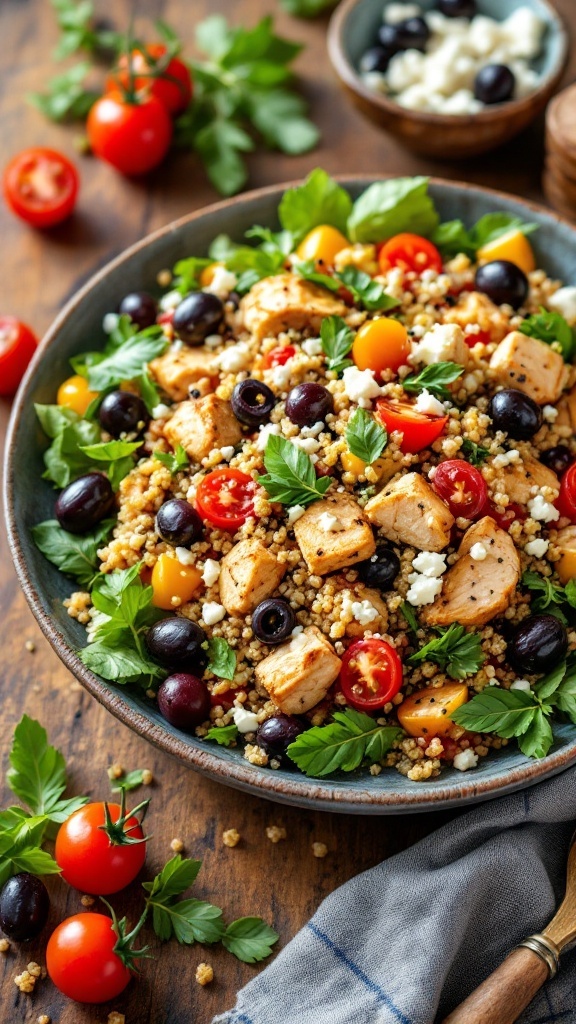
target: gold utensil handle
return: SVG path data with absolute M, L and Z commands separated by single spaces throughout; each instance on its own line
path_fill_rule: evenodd
M 513 1024 L 533 999 L 537 992 L 555 971 L 552 967 L 550 960 L 542 949 L 536 952 L 535 947 L 540 937 L 533 937 L 534 945 L 528 946 L 521 945 L 510 953 L 506 959 L 481 985 L 444 1020 L 441 1024 Z

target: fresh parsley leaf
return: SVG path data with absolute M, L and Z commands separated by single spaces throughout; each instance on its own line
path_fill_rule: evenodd
M 537 595 L 532 601 L 531 606 L 532 611 L 539 612 L 547 610 L 549 614 L 555 614 L 565 625 L 567 620 L 560 606 L 566 601 L 566 594 L 564 588 L 553 583 L 548 577 L 544 577 L 533 571 L 525 571 L 522 576 L 522 585 Z
M 208 257 L 191 257 L 177 261 L 173 269 L 174 279 L 172 285 L 174 289 L 180 291 L 182 295 L 186 295 L 192 291 L 196 291 L 200 289 L 200 276 L 205 269 L 213 263 L 212 259 Z
M 350 451 L 368 465 L 372 464 L 382 453 L 388 441 L 388 436 L 386 430 L 374 420 L 372 416 L 364 409 L 358 407 L 349 421 L 346 430 L 345 437 Z
M 56 520 L 49 520 L 32 527 L 31 533 L 35 543 L 44 556 L 64 573 L 74 577 L 81 586 L 90 587 L 99 573 L 97 552 L 104 544 L 114 524 L 114 520 L 109 519 L 101 522 L 93 531 L 82 535 L 72 534 L 64 530 Z
M 194 134 L 194 148 L 203 162 L 209 179 L 217 190 L 223 195 L 228 196 L 240 191 L 246 183 L 248 175 L 245 163 L 240 154 L 253 151 L 255 147 L 254 141 L 239 124 L 224 117 L 216 117 Z
M 404 600 L 400 606 L 400 612 L 408 624 L 410 631 L 415 635 L 417 634 L 420 627 L 413 607 Z
M 323 318 L 321 326 L 321 340 L 322 348 L 328 360 L 327 369 L 339 374 L 348 366 L 353 365 L 351 359 L 347 358 L 352 348 L 355 337 L 355 332 L 351 330 L 342 318 L 335 316 Z
M 515 230 L 519 230 L 528 235 L 537 229 L 537 225 L 523 222 L 520 218 L 504 213 L 495 213 L 484 215 L 469 231 L 461 220 L 454 220 L 440 224 L 432 234 L 431 239 L 447 259 L 462 253 L 474 259 L 478 250 L 498 238 Z
M 567 668 L 567 663 L 565 659 L 537 683 L 533 688 L 535 692 L 540 700 L 547 700 L 554 704 L 553 696 L 566 676 Z
M 371 764 L 380 762 L 399 737 L 403 735 L 402 730 L 393 726 L 379 726 L 374 719 L 348 707 L 345 711 L 334 712 L 334 722 L 324 726 L 316 726 L 302 733 L 287 749 L 288 755 L 308 777 L 322 777 L 339 770 L 347 772 L 355 770 L 363 763 Z
M 569 660 L 562 678 L 559 684 L 552 694 L 547 697 L 548 701 L 568 717 L 573 724 L 576 724 L 576 666 L 572 657 Z M 545 695 L 540 693 L 540 689 L 542 682 L 541 680 L 537 688 L 539 695 L 542 699 L 546 699 Z
M 178 444 L 173 454 L 159 451 L 154 451 L 154 457 L 169 469 L 172 475 L 173 475 L 189 467 L 189 459 L 182 445 Z
M 481 465 L 490 454 L 489 449 L 485 448 L 470 440 L 465 438 L 462 444 L 461 451 L 467 461 L 472 465 L 477 467 Z
M 175 937 L 179 943 L 191 945 L 196 941 L 206 943 L 213 943 L 218 941 L 225 935 L 221 909 L 195 899 L 178 900 L 179 896 L 194 883 L 201 866 L 201 861 L 195 861 L 176 855 L 164 867 L 152 882 L 143 883 L 143 888 L 148 892 L 147 907 L 152 910 L 152 916 L 154 931 L 163 942 Z
M 153 416 L 155 408 L 160 404 L 160 394 L 158 389 L 147 370 L 146 370 L 135 380 L 142 398 L 150 415 Z
M 139 788 L 143 783 L 143 770 L 137 769 L 123 775 L 121 778 L 113 780 L 111 787 L 112 792 L 128 792 Z
M 56 874 L 61 870 L 50 854 L 41 848 L 49 818 L 45 815 L 30 817 L 20 808 L 11 808 L 0 815 L 0 888 L 14 874 L 25 871 L 38 875 Z
M 556 342 L 560 347 L 565 362 L 571 362 L 576 348 L 576 339 L 572 328 L 562 315 L 556 312 L 541 307 L 539 312 L 528 317 L 521 323 L 518 329 L 521 333 L 550 345 Z
M 93 462 L 81 450 L 82 446 L 100 442 L 100 429 L 96 424 L 81 418 L 71 410 L 58 406 L 35 405 L 35 410 L 44 431 L 53 441 L 44 454 L 45 470 L 44 477 L 62 488 L 66 487 L 73 479 L 95 468 Z
M 65 760 L 62 754 L 54 747 L 48 744 L 46 730 L 35 720 L 25 714 L 14 731 L 12 747 L 9 755 L 10 767 L 7 774 L 7 780 L 10 788 L 35 815 L 45 816 L 45 820 L 61 824 L 72 813 L 87 802 L 86 797 L 75 797 L 66 799 L 62 797 L 67 785 Z
M 576 579 L 572 578 L 574 579 L 569 580 L 564 589 L 565 595 L 567 601 L 571 607 L 576 609 Z
M 231 725 L 219 727 L 214 726 L 209 729 L 205 738 L 211 741 L 215 741 L 218 745 L 228 747 L 236 740 L 239 734 L 239 731 L 236 725 L 230 724 Z
M 553 743 L 554 738 L 551 726 L 544 708 L 540 707 L 535 711 L 531 722 L 527 730 L 518 737 L 518 744 L 521 750 L 526 756 L 540 759 L 547 755 Z
M 113 30 L 98 27 L 94 20 L 94 6 L 91 0 L 51 0 L 56 16 L 61 35 L 58 45 L 54 53 L 54 60 L 61 60 L 80 50 L 105 55 L 112 58 L 120 52 L 125 38 Z
M 254 88 L 249 99 L 248 108 L 252 124 L 261 134 L 268 146 L 275 148 L 289 155 L 298 155 L 309 151 L 316 146 L 320 139 L 319 129 L 306 117 L 307 103 L 302 97 L 284 88 Z M 273 79 L 270 83 L 262 81 L 263 86 L 271 85 L 278 74 L 278 65 L 271 65 L 266 71 L 266 76 Z M 262 66 L 258 77 L 262 78 Z
M 308 176 L 303 184 L 285 192 L 279 206 L 279 218 L 283 229 L 291 233 L 296 245 L 315 227 L 325 224 L 331 225 L 346 234 L 347 221 L 352 209 L 352 201 L 347 191 L 336 182 L 322 169 L 316 168 Z
M 338 0 L 280 0 L 281 6 L 290 14 L 295 17 L 308 18 L 314 18 L 325 10 L 333 7 Z
M 332 292 L 337 292 L 340 288 L 340 282 L 335 273 L 333 275 L 325 274 L 318 270 L 316 260 L 311 260 L 296 262 L 293 265 L 294 272 L 309 282 L 322 286 Z
M 264 278 L 276 275 L 284 269 L 285 255 L 279 248 L 274 249 L 270 246 L 262 247 L 255 247 L 243 245 L 235 245 L 228 236 L 220 235 L 215 239 L 210 248 L 210 256 L 215 260 L 223 262 L 228 270 L 237 275 L 238 279 L 236 289 L 239 294 L 244 294 L 258 281 Z
M 99 93 L 94 90 L 85 88 L 85 81 L 91 69 L 91 65 L 87 62 L 81 62 L 59 75 L 48 80 L 45 93 L 32 93 L 27 96 L 28 101 L 38 109 L 44 116 L 53 121 L 58 122 L 79 120 L 84 121 L 93 105 L 99 97 Z
M 236 668 L 236 653 L 225 639 L 221 637 L 212 637 L 207 641 L 208 649 L 208 668 L 212 673 L 220 678 L 228 680 L 233 680 Z
M 168 861 L 158 875 L 150 882 L 143 883 L 143 888 L 151 895 L 157 898 L 158 902 L 162 903 L 175 898 L 182 894 L 194 884 L 203 862 L 184 858 L 177 854 Z
M 122 381 L 133 380 L 146 371 L 147 364 L 165 351 L 169 343 L 163 333 L 161 325 L 154 325 L 132 335 L 120 345 L 116 344 L 115 332 L 112 333 L 101 360 L 87 367 L 87 376 L 90 388 L 99 391 L 119 385 Z
M 335 274 L 341 283 L 351 292 L 355 301 L 369 311 L 381 311 L 391 309 L 399 305 L 398 300 L 386 293 L 381 285 L 366 273 L 350 265 Z
M 432 234 L 439 222 L 439 217 L 428 191 L 429 178 L 425 177 L 405 177 L 374 183 L 356 200 L 348 220 L 348 234 L 353 242 L 377 243 L 402 232 L 415 232 L 426 237 Z
M 264 457 L 264 464 L 268 474 L 258 478 L 258 482 L 263 486 L 272 500 L 289 506 L 300 505 L 305 507 L 324 496 L 331 483 L 330 477 L 317 478 L 312 461 L 308 455 L 283 436 L 271 435 L 267 441 Z
M 419 394 L 425 390 L 439 399 L 449 399 L 451 394 L 446 385 L 455 381 L 461 376 L 464 366 L 451 362 L 440 362 L 427 365 L 417 374 L 406 377 L 402 382 L 403 389 L 410 393 Z
M 245 917 L 237 920 L 228 925 L 222 937 L 222 943 L 226 949 L 240 960 L 246 963 L 253 963 L 261 961 L 271 954 L 273 948 L 280 936 L 261 919 L 256 917 Z
M 118 440 L 107 442 L 102 442 L 90 445 L 80 445 L 80 451 L 91 460 L 101 464 L 109 479 L 113 489 L 117 490 L 121 481 L 134 467 L 133 455 L 141 447 L 142 441 L 129 442 Z
M 471 732 L 484 733 L 495 733 L 504 738 L 517 738 L 521 749 L 527 756 L 542 757 L 548 753 L 553 739 L 551 730 L 546 719 L 553 709 L 548 705 L 542 704 L 535 694 L 519 690 L 508 690 L 496 687 L 489 686 L 451 714 L 452 721 Z
M 453 678 L 462 679 L 477 672 L 485 661 L 485 656 L 482 651 L 480 634 L 473 633 L 467 633 L 461 625 L 453 623 L 447 628 L 440 631 L 440 635 L 429 642 L 407 659 L 412 664 L 418 664 L 428 660 L 437 664 Z

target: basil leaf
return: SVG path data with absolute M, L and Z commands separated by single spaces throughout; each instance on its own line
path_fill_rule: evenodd
M 375 421 L 366 410 L 358 407 L 349 421 L 346 430 L 345 437 L 350 451 L 368 465 L 372 464 L 382 453 L 388 441 L 387 431 Z
M 90 459 L 103 464 L 113 489 L 117 490 L 121 481 L 133 468 L 135 464 L 132 455 L 141 447 L 142 441 L 131 442 L 117 440 L 108 442 L 101 442 L 96 444 L 80 446 L 80 451 Z
M 308 455 L 287 439 L 276 435 L 269 435 L 264 456 L 264 464 L 268 474 L 258 478 L 258 482 L 264 487 L 272 501 L 276 501 L 290 506 L 297 505 L 306 506 L 323 497 L 330 486 L 332 480 L 328 477 L 317 478 L 312 461 Z
M 103 546 L 114 525 L 114 520 L 109 519 L 102 522 L 92 531 L 83 535 L 72 534 L 64 530 L 56 520 L 49 520 L 32 527 L 31 533 L 35 543 L 44 556 L 64 573 L 74 577 L 80 585 L 90 587 L 99 573 L 97 550 Z
M 271 954 L 273 948 L 280 936 L 261 919 L 256 917 L 246 917 L 237 920 L 228 925 L 222 937 L 222 943 L 226 949 L 242 961 L 246 963 L 253 963 L 261 961 Z
M 44 433 L 51 439 L 56 438 L 67 426 L 75 424 L 81 421 L 81 417 L 72 410 L 64 406 L 35 404 L 35 411 Z
M 112 792 L 128 792 L 136 789 L 143 785 L 143 770 L 137 769 L 127 773 L 120 778 L 114 780 L 111 786 Z
M 460 254 L 465 254 L 474 260 L 476 253 L 475 246 L 467 229 L 461 220 L 454 220 L 439 224 L 432 234 L 430 239 L 447 260 Z
M 402 382 L 403 389 L 409 393 L 419 394 L 426 390 L 439 399 L 450 399 L 451 394 L 446 385 L 455 381 L 463 374 L 464 366 L 451 362 L 438 362 L 426 366 L 420 373 L 406 377 Z
M 386 293 L 381 285 L 366 273 L 352 266 L 346 266 L 335 275 L 345 287 L 352 293 L 354 300 L 370 311 L 381 311 L 394 308 L 399 305 L 399 301 Z
M 455 723 L 472 732 L 483 733 L 495 733 L 504 738 L 519 737 L 528 731 L 542 705 L 535 694 L 519 690 L 507 690 L 499 687 L 487 686 L 484 690 L 452 713 L 451 718 Z
M 141 685 L 143 689 L 148 689 L 154 679 L 160 679 L 166 674 L 156 665 L 144 657 L 141 652 L 119 642 L 115 644 L 111 640 L 94 642 L 78 652 L 81 659 L 86 667 L 103 678 L 119 684 L 137 683 Z
M 169 469 L 172 475 L 173 475 L 189 467 L 189 459 L 182 445 L 178 444 L 173 454 L 159 451 L 154 451 L 154 457 Z
M 315 726 L 301 734 L 287 749 L 288 755 L 307 776 L 314 777 L 322 777 L 339 770 L 347 772 L 355 770 L 364 762 L 377 764 L 403 734 L 402 730 L 394 726 L 379 726 L 374 719 L 363 713 L 348 708 L 341 712 L 334 712 L 334 722 L 325 726 Z
M 429 642 L 408 658 L 409 663 L 418 664 L 428 660 L 437 664 L 453 678 L 462 679 L 470 675 L 476 674 L 486 659 L 481 648 L 481 638 L 479 634 L 466 632 L 462 626 L 454 623 L 447 628 L 440 631 L 440 635 Z
M 489 449 L 485 448 L 466 438 L 463 441 L 461 448 L 461 452 L 470 464 L 477 467 L 483 464 L 483 463 L 490 453 Z
M 9 755 L 10 767 L 7 774 L 7 780 L 10 788 L 35 815 L 45 816 L 46 820 L 61 824 L 76 810 L 87 802 L 87 797 L 62 798 L 67 785 L 65 760 L 60 751 L 48 744 L 46 730 L 35 720 L 25 714 L 15 729 L 11 750 Z
M 227 641 L 221 637 L 213 637 L 208 640 L 208 668 L 212 673 L 220 678 L 228 680 L 233 680 L 236 668 L 237 657 L 235 652 Z
M 559 313 L 547 310 L 541 306 L 539 313 L 531 315 L 522 322 L 518 329 L 522 333 L 550 345 L 557 342 L 560 347 L 565 362 L 571 362 L 576 348 L 576 339 L 572 328 L 565 319 Z
M 292 233 L 296 245 L 315 227 L 325 224 L 333 226 L 346 235 L 346 224 L 352 209 L 352 201 L 348 193 L 323 170 L 317 167 L 308 176 L 303 185 L 287 190 L 281 200 L 278 213 L 282 228 Z
M 174 289 L 180 291 L 183 296 L 187 295 L 190 291 L 196 291 L 200 289 L 200 276 L 204 270 L 214 262 L 210 257 L 189 257 L 178 261 L 173 268 L 173 273 L 175 276 L 172 286 Z
M 518 230 L 527 235 L 532 233 L 538 229 L 537 224 L 523 222 L 521 218 L 502 212 L 494 212 L 485 215 L 477 221 L 470 232 L 473 244 L 477 250 L 494 241 L 498 238 L 510 233 L 514 230 Z
M 205 738 L 211 741 L 215 741 L 218 745 L 228 747 L 236 740 L 239 734 L 239 731 L 236 725 L 230 724 L 231 725 L 220 727 L 214 726 L 209 729 Z
M 356 333 L 348 327 L 344 320 L 336 316 L 323 318 L 321 326 L 321 340 L 322 348 L 328 360 L 327 369 L 339 374 L 348 366 L 353 365 L 352 360 L 347 358 L 352 348 Z
M 429 178 L 425 177 L 405 177 L 374 183 L 356 200 L 348 220 L 348 234 L 353 242 L 377 243 L 402 232 L 413 232 L 426 236 L 431 235 L 439 223 L 439 218 L 433 202 L 428 193 Z
M 43 477 L 55 483 L 57 487 L 64 488 L 73 480 L 95 468 L 93 461 L 80 450 L 82 446 L 100 441 L 100 428 L 95 424 L 77 417 L 73 422 L 60 421 L 63 428 L 55 435 L 51 445 L 44 454 L 44 461 L 46 469 Z M 56 417 L 49 417 L 49 424 L 51 429 L 56 423 Z
M 169 344 L 168 340 L 163 334 L 161 326 L 157 325 L 133 335 L 122 344 L 114 348 L 99 362 L 92 366 L 88 367 L 88 380 L 90 388 L 97 391 L 116 386 L 125 380 L 132 380 L 141 375 L 146 369 L 147 364 L 165 351 Z
M 152 379 L 147 369 L 136 379 L 136 383 L 142 398 L 150 415 L 153 416 L 155 408 L 160 404 L 160 393 L 156 385 Z

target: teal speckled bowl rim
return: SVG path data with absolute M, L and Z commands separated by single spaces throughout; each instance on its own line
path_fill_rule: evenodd
M 464 775 L 453 771 L 445 776 L 446 782 L 407 784 L 411 789 L 388 790 L 382 786 L 386 773 L 374 779 L 366 772 L 366 785 L 357 785 L 360 777 L 355 773 L 353 787 L 342 774 L 334 779 L 309 779 L 295 772 L 282 772 L 251 766 L 239 755 L 221 748 L 213 748 L 192 736 L 180 734 L 148 709 L 138 707 L 129 694 L 106 683 L 87 669 L 67 641 L 53 615 L 48 614 L 33 572 L 27 560 L 17 517 L 17 499 L 26 480 L 15 460 L 23 418 L 33 400 L 37 371 L 49 351 L 57 349 L 60 328 L 71 319 L 95 286 L 115 274 L 130 258 L 166 236 L 176 233 L 184 226 L 223 211 L 228 212 L 247 204 L 277 197 L 298 181 L 253 191 L 196 212 L 167 225 L 129 248 L 96 273 L 68 302 L 43 339 L 22 383 L 15 401 L 8 430 L 4 479 L 4 496 L 9 544 L 19 581 L 31 609 L 42 631 L 63 663 L 91 694 L 123 723 L 161 749 L 202 774 L 237 789 L 275 801 L 316 809 L 361 814 L 395 814 L 452 808 L 513 792 L 559 773 L 576 762 L 576 729 L 562 748 L 540 761 L 527 760 L 514 766 L 507 765 L 507 752 L 495 756 L 492 765 L 495 773 L 485 778 L 473 771 Z M 536 214 L 549 226 L 557 225 L 563 234 L 568 230 L 576 236 L 573 225 L 542 207 L 494 190 L 431 178 L 432 183 L 457 196 L 467 192 L 470 199 L 494 197 L 494 206 L 510 204 Z M 344 185 L 365 188 L 372 182 L 388 176 L 346 176 L 337 178 Z

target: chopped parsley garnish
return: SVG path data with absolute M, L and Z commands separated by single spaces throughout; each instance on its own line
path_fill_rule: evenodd
M 419 394 L 425 390 L 437 398 L 445 400 L 451 398 L 451 394 L 446 385 L 450 384 L 459 378 L 464 370 L 463 366 L 450 362 L 440 362 L 427 365 L 420 373 L 408 376 L 402 382 L 403 389 L 409 393 Z
M 461 451 L 467 461 L 472 465 L 476 467 L 481 466 L 491 452 L 486 448 L 466 438 L 465 437 L 462 444 Z
M 322 348 L 327 358 L 327 370 L 340 374 L 347 367 L 353 365 L 352 360 L 348 357 L 353 345 L 355 337 L 355 332 L 349 328 L 342 318 L 335 316 L 331 316 L 323 319 L 321 326 L 321 340 Z
M 440 635 L 429 642 L 407 659 L 412 664 L 418 664 L 425 661 L 431 661 L 437 664 L 453 678 L 462 679 L 467 676 L 476 674 L 484 662 L 485 658 L 481 648 L 481 638 L 479 634 L 467 633 L 463 626 L 453 623 L 449 627 L 438 629 Z
M 268 474 L 258 478 L 258 482 L 265 488 L 271 500 L 289 506 L 300 505 L 305 507 L 317 500 L 323 498 L 331 483 L 330 477 L 317 477 L 314 469 L 314 465 L 309 456 L 290 441 L 281 436 L 271 435 L 267 441 L 264 457 L 264 464 Z

